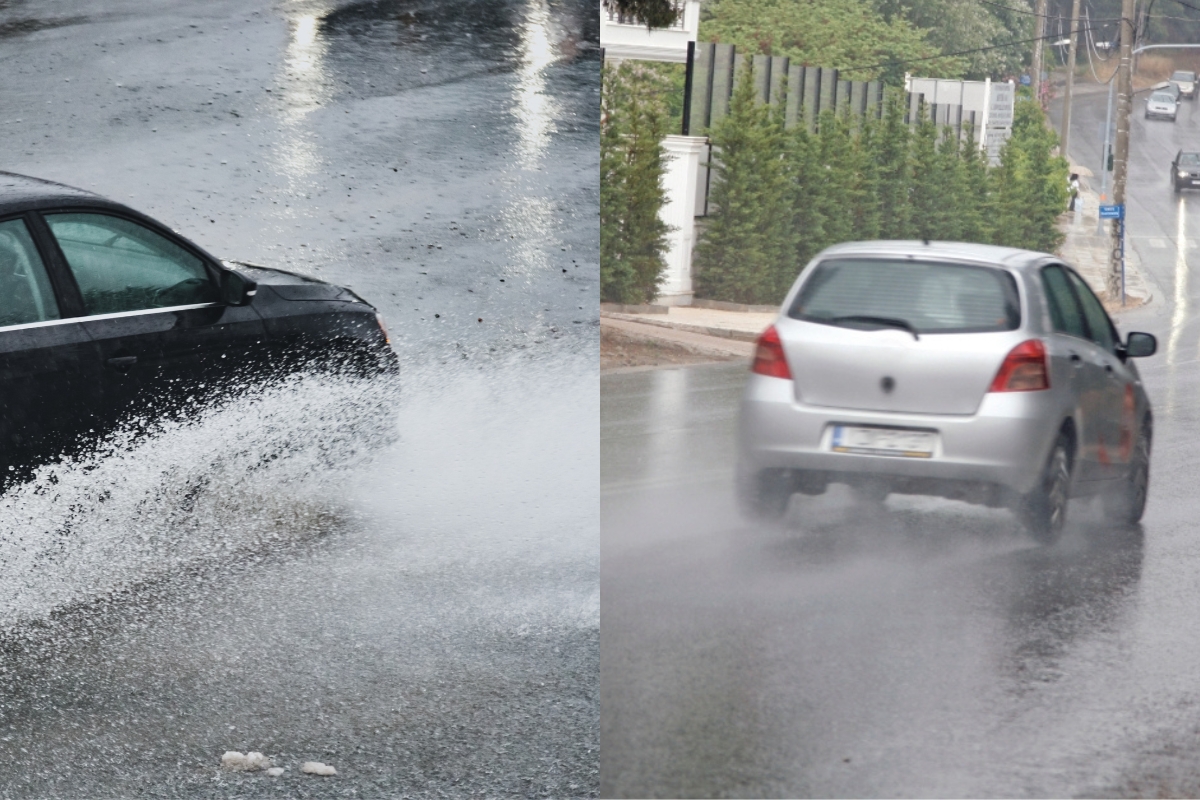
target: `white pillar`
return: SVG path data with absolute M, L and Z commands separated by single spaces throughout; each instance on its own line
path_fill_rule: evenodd
M 663 183 L 666 194 L 666 201 L 660 212 L 660 218 L 673 229 L 668 234 L 669 247 L 665 256 L 666 267 L 665 278 L 656 302 L 666 305 L 690 305 L 693 297 L 692 268 L 692 253 L 695 227 L 694 222 L 701 159 L 707 143 L 706 137 L 670 135 L 663 140 L 668 159 Z

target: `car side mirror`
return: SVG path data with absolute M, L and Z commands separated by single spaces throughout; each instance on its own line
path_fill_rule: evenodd
M 242 306 L 248 304 L 256 293 L 257 287 L 256 282 L 233 270 L 223 270 L 221 278 L 221 301 L 230 306 Z
M 1128 336 L 1124 348 L 1124 353 L 1126 357 L 1147 357 L 1155 354 L 1157 350 L 1157 342 L 1156 337 L 1149 333 L 1135 332 L 1131 332 Z

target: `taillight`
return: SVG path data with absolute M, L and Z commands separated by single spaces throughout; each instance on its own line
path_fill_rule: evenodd
M 995 392 L 1034 391 L 1050 389 L 1049 372 L 1044 343 L 1037 339 L 1031 339 L 1017 345 L 1008 353 L 998 371 L 988 391 Z
M 786 360 L 780 338 L 773 325 L 765 330 L 758 340 L 754 361 L 752 367 L 752 372 L 772 377 L 793 379 Z

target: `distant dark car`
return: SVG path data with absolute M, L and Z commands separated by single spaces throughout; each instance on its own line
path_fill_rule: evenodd
M 1200 152 L 1180 150 L 1176 155 L 1171 166 L 1171 179 L 1175 193 L 1184 188 L 1200 186 Z
M 224 263 L 149 217 L 92 193 L 39 179 L 0 171 L 0 468 L 10 473 L 71 450 L 84 440 L 109 430 L 134 412 L 168 413 L 181 400 L 200 397 L 308 366 L 352 364 L 358 369 L 394 372 L 396 361 L 378 312 L 350 290 L 278 270 Z

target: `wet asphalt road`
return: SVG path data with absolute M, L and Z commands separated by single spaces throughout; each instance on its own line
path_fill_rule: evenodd
M 381 309 L 403 362 L 403 388 L 329 386 L 313 380 L 199 416 L 192 428 L 165 431 L 62 470 L 55 496 L 28 486 L 0 500 L 0 559 L 7 569 L 0 609 L 0 797 L 224 796 L 590 796 L 598 787 L 597 231 L 598 31 L 594 4 L 577 0 L 300 2 L 69 2 L 14 0 L 0 7 L 0 167 L 97 191 L 157 217 L 223 258 L 293 269 L 350 286 Z M 225 750 L 260 751 L 288 770 L 280 778 L 219 771 Z M 395 405 L 390 435 L 364 444 L 355 438 L 365 398 Z M 336 778 L 300 776 L 298 766 L 311 759 L 336 766 Z
M 1076 502 L 1064 540 L 1050 549 L 1035 545 L 1007 514 L 943 500 L 893 497 L 882 514 L 858 508 L 841 491 L 803 500 L 784 533 L 757 529 L 737 519 L 731 496 L 735 414 L 746 365 L 704 366 L 606 375 L 601 378 L 602 659 L 601 792 L 606 796 L 829 796 L 833 797 L 1194 796 L 1200 791 L 1195 755 L 1200 745 L 1200 560 L 1195 442 L 1200 423 L 1200 325 L 1195 314 L 1200 282 L 1191 278 L 1200 214 L 1195 194 L 1173 195 L 1167 169 L 1175 150 L 1196 139 L 1200 106 L 1185 102 L 1177 124 L 1134 120 L 1129 212 L 1131 239 L 1156 287 L 1152 306 L 1118 315 L 1121 330 L 1146 330 L 1159 336 L 1160 354 L 1139 364 L 1156 412 L 1151 493 L 1142 529 L 1132 536 L 1099 526 L 1097 511 Z M 1097 161 L 1105 95 L 1084 93 L 1077 98 L 1073 135 L 1079 157 Z

